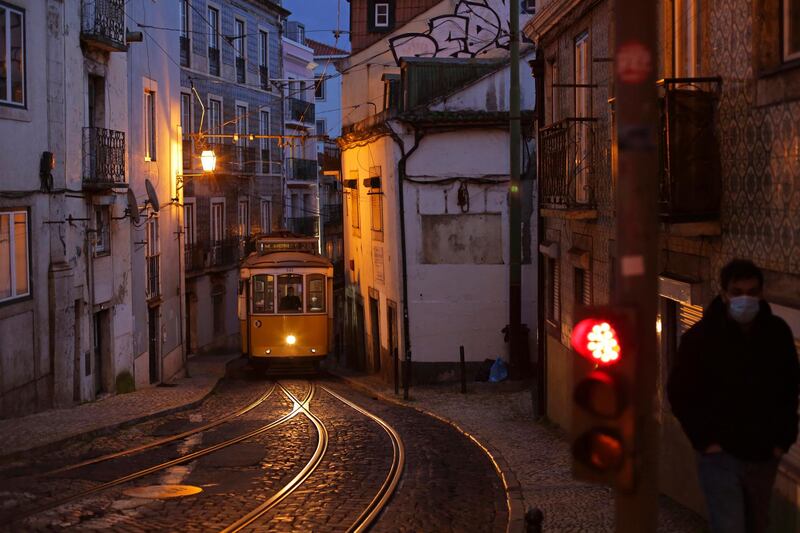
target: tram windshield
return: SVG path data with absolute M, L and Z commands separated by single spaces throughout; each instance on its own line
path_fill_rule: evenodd
M 325 276 L 321 274 L 311 274 L 307 276 L 307 295 L 308 299 L 307 304 L 307 312 L 325 312 Z
M 295 274 L 283 274 L 278 276 L 278 290 L 279 302 L 278 309 L 280 312 L 293 313 L 303 313 L 303 276 Z

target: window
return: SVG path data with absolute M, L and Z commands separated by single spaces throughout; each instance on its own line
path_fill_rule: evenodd
M 236 132 L 239 137 L 240 142 L 245 142 L 248 131 L 247 124 L 247 116 L 248 114 L 246 106 L 236 104 Z
M 236 18 L 235 23 L 234 49 L 236 53 L 235 64 L 237 80 L 238 83 L 246 83 L 246 65 L 245 61 L 246 37 L 245 22 Z
M 209 7 L 207 19 L 209 28 L 208 41 L 208 49 L 209 71 L 210 75 L 219 76 L 220 74 L 219 25 L 219 11 L 215 8 Z
M 253 295 L 253 302 L 252 313 L 274 313 L 274 276 L 266 274 L 253 275 L 252 287 Z
M 0 103 L 18 106 L 25 106 L 25 48 L 24 11 L 5 4 L 0 3 Z
M 295 274 L 283 274 L 278 276 L 278 292 L 279 302 L 278 311 L 292 313 L 302 313 L 303 281 L 303 276 Z
M 108 206 L 95 205 L 94 210 L 96 238 L 94 250 L 95 255 L 102 255 L 110 253 L 110 214 Z
M 146 258 L 147 278 L 146 293 L 148 298 L 152 298 L 160 295 L 160 278 L 159 271 L 160 267 L 159 258 L 160 251 L 159 234 L 158 218 L 155 216 L 148 219 L 146 223 L 146 234 L 147 238 L 146 245 Z
M 190 136 L 192 132 L 191 101 L 191 95 L 186 93 L 181 93 L 181 113 L 182 147 L 183 167 L 187 169 L 192 169 L 193 142 Z
M 26 211 L 0 211 L 0 301 L 3 301 L 24 296 L 30 294 L 29 273 L 28 224 L 28 215 Z
M 546 320 L 553 326 L 557 327 L 560 321 L 560 271 L 558 258 L 548 257 L 544 257 L 545 277 L 545 308 Z
M 188 247 L 192 247 L 195 242 L 195 209 L 194 200 L 184 198 L 184 223 L 185 245 Z
M 219 100 L 211 99 L 209 101 L 209 133 L 217 134 L 221 134 L 221 103 Z M 208 139 L 210 143 L 219 143 L 219 138 L 211 137 Z
M 190 44 L 190 29 L 189 0 L 180 0 L 180 54 L 180 65 L 184 67 L 190 67 L 190 53 L 191 49 Z
M 674 73 L 675 77 L 694 77 L 697 73 L 696 69 L 698 54 L 698 43 L 697 34 L 699 11 L 697 4 L 699 0 L 675 0 L 673 6 L 673 51 Z
M 800 0 L 783 0 L 783 57 L 785 61 L 800 59 Z
M 586 270 L 581 268 L 574 268 L 574 300 L 576 304 L 590 306 L 592 301 L 591 280 L 590 273 Z
M 324 75 L 320 75 L 315 77 L 315 100 L 323 100 L 326 98 L 325 93 L 325 89 L 326 79 Z
M 224 238 L 225 233 L 224 228 L 224 201 L 211 201 L 211 241 L 216 245 L 220 243 Z
M 248 236 L 250 232 L 249 215 L 249 201 L 245 199 L 246 200 L 239 200 L 238 209 L 238 230 L 240 238 L 244 239 Z
M 375 3 L 374 16 L 374 26 L 377 28 L 387 28 L 389 25 L 389 3 Z
M 269 34 L 265 31 L 259 31 L 259 43 L 260 47 L 259 54 L 259 65 L 261 88 L 265 90 L 271 90 L 271 86 L 269 82 Z
M 270 201 L 262 198 L 260 205 L 260 213 L 261 233 L 266 234 L 271 233 L 271 210 Z
M 575 200 L 580 203 L 587 203 L 589 199 L 588 173 L 590 164 L 589 157 L 589 122 L 578 120 L 575 127 Z M 576 39 L 574 49 L 575 71 L 575 85 L 586 85 L 590 84 L 589 71 L 590 66 L 589 45 L 589 37 L 587 32 Z M 590 117 L 590 89 L 586 87 L 575 87 L 575 117 L 581 119 Z
M 372 185 L 368 194 L 370 196 L 371 212 L 371 227 L 372 231 L 381 232 L 383 231 L 383 194 L 380 186 L 381 172 L 381 167 L 370 167 L 370 179 L 373 180 Z
M 359 194 L 358 183 L 358 170 L 350 171 L 350 180 L 354 182 L 354 187 L 350 189 L 349 193 L 350 201 L 350 212 L 351 224 L 354 229 L 360 228 Z
M 559 84 L 559 68 L 556 58 L 551 65 L 551 96 L 550 123 L 554 123 L 558 121 L 559 113 L 559 96 L 560 88 L 553 86 Z
M 522 0 L 521 4 L 522 10 L 525 13 L 531 14 L 535 14 L 536 10 L 536 0 Z
M 325 276 L 321 274 L 311 274 L 307 276 L 307 312 L 325 312 Z
M 155 92 L 151 91 L 145 91 L 144 96 L 144 117 L 145 153 L 145 161 L 156 161 L 156 134 L 155 130 L 156 124 L 155 115 L 156 111 L 155 104 Z
M 263 138 L 259 140 L 260 144 L 260 158 L 262 166 L 262 174 L 271 174 L 271 139 L 267 138 Z M 260 110 L 259 129 L 259 133 L 262 135 L 270 135 L 271 128 L 270 125 L 270 114 L 268 110 Z

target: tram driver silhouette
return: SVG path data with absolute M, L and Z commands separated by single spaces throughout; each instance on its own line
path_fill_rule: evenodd
M 279 308 L 282 311 L 302 311 L 302 301 L 298 296 L 294 294 L 294 287 L 289 286 L 287 289 L 287 294 L 280 299 Z

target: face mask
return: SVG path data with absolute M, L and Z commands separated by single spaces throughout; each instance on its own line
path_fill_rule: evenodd
M 731 318 L 735 321 L 741 324 L 746 324 L 751 322 L 756 316 L 760 308 L 760 300 L 755 297 L 744 295 L 730 298 L 728 307 Z

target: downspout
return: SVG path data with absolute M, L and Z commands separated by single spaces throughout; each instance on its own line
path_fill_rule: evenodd
M 534 168 L 536 172 L 537 191 L 535 209 L 537 216 L 537 239 L 536 243 L 537 279 L 537 323 L 536 344 L 537 348 L 536 371 L 536 395 L 532 397 L 534 418 L 540 418 L 546 416 L 547 408 L 547 381 L 546 377 L 547 360 L 545 336 L 545 305 L 544 284 L 540 247 L 544 240 L 544 220 L 541 214 L 540 206 L 541 198 L 541 168 L 539 164 L 540 158 L 539 128 L 544 122 L 544 56 L 541 50 L 537 50 L 535 59 L 529 62 L 534 79 L 535 95 L 535 119 L 536 137 L 535 154 L 536 160 Z
M 403 335 L 404 345 L 404 399 L 408 400 L 411 374 L 411 363 L 412 357 L 409 322 L 408 285 L 405 216 L 404 191 L 404 184 L 406 176 L 406 165 L 408 160 L 418 147 L 424 135 L 420 130 L 414 129 L 414 144 L 407 153 L 404 144 L 400 137 L 387 122 L 391 137 L 401 150 L 402 155 L 398 163 L 398 188 L 401 242 L 402 272 Z

